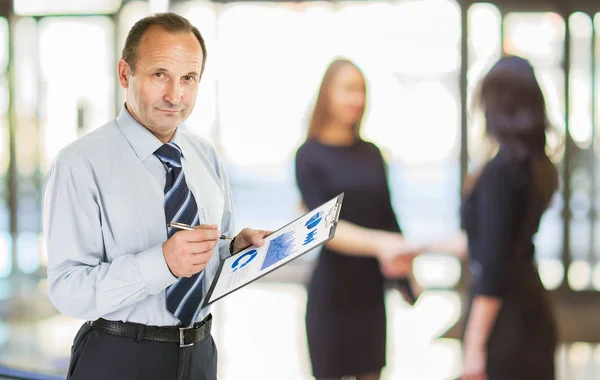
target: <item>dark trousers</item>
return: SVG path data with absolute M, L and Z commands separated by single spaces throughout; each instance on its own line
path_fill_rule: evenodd
M 180 347 L 175 343 L 167 343 L 144 340 L 138 341 L 134 339 L 108 334 L 93 329 L 86 322 L 80 329 L 74 340 L 67 380 L 193 380 L 217 380 L 217 349 L 211 335 L 189 347 Z

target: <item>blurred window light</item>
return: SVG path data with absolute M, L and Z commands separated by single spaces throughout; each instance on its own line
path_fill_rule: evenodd
M 596 35 L 599 35 L 600 37 L 600 12 L 599 12 L 594 15 L 593 23 L 594 21 L 594 28 Z
M 415 277 L 420 284 L 427 288 L 452 288 L 457 284 L 461 276 L 461 269 L 460 262 L 458 259 L 444 255 L 430 254 L 418 257 L 414 261 L 414 271 Z
M 448 160 L 455 156 L 459 140 L 458 89 L 450 89 L 456 81 L 460 59 L 460 13 L 456 4 L 450 1 L 427 1 L 416 3 L 399 3 L 377 2 L 370 3 L 340 2 L 337 9 L 321 4 L 300 7 L 281 4 L 230 4 L 222 8 L 217 23 L 219 71 L 217 87 L 220 131 L 218 141 L 222 143 L 225 156 L 234 165 L 250 166 L 278 164 L 289 160 L 298 144 L 303 140 L 309 116 L 320 80 L 328 62 L 336 56 L 345 56 L 355 61 L 367 76 L 369 98 L 364 120 L 363 133 L 366 138 L 377 142 L 402 161 L 414 165 Z M 312 49 L 316 54 L 303 54 L 303 47 Z M 437 112 L 429 112 L 432 104 L 436 104 Z M 247 30 L 243 35 L 239 35 L 240 28 Z M 432 134 L 438 137 L 434 140 L 428 139 Z
M 48 258 L 47 245 L 45 237 L 42 233 L 39 238 L 38 252 L 39 254 L 40 266 L 45 269 L 48 267 Z
M 399 160 L 408 165 L 417 165 L 443 162 L 453 158 L 458 148 L 459 129 L 458 102 L 458 65 L 460 61 L 460 14 L 455 3 L 448 1 L 425 1 L 396 3 L 379 2 L 366 4 L 351 2 L 341 2 L 335 22 L 338 43 L 336 49 L 353 58 L 364 71 L 369 83 L 369 97 L 363 125 L 363 136 L 374 141 L 391 153 L 395 160 Z M 433 104 L 437 112 L 430 112 Z
M 45 85 L 45 93 L 39 95 L 46 101 L 41 106 L 41 114 L 45 116 L 40 122 L 40 130 L 42 145 L 42 172 L 46 172 L 51 161 L 62 148 L 80 135 L 104 124 L 114 116 L 115 62 L 113 43 L 114 24 L 109 17 L 99 17 L 45 18 L 40 21 L 40 76 Z M 79 104 L 87 104 L 84 130 L 77 130 L 77 112 Z M 78 46 L 76 50 L 71 47 Z
M 592 47 L 595 58 L 596 65 L 595 69 L 598 74 L 600 66 L 600 13 L 596 13 L 593 19 L 593 25 L 595 32 L 595 46 Z M 600 135 L 599 131 L 600 127 L 600 113 L 596 112 L 595 129 L 595 142 L 593 147 L 596 158 L 600 157 Z M 600 109 L 600 96 L 596 96 L 596 104 L 591 105 L 597 110 Z M 600 76 L 596 75 L 595 92 L 600 86 Z
M 444 379 L 455 378 L 454 374 L 457 370 L 456 366 L 460 361 L 460 349 L 458 341 L 452 340 L 454 344 L 449 344 L 451 340 L 446 340 L 446 344 L 438 338 L 459 321 L 461 314 L 461 302 L 460 295 L 452 291 L 426 291 L 419 298 L 418 302 L 412 307 L 407 307 L 405 302 L 397 291 L 391 291 L 386 294 L 388 329 L 388 337 L 402 337 L 402 339 L 391 339 L 388 353 L 390 365 L 384 370 L 389 379 Z M 435 366 L 428 365 L 433 361 Z
M 12 297 L 13 291 L 13 282 L 8 278 L 0 276 L 0 301 L 4 301 Z M 0 345 L 2 345 L 4 341 L 2 327 L 3 329 L 3 325 L 0 321 Z
M 217 77 L 219 65 L 219 53 L 218 44 L 216 39 L 217 19 L 217 12 L 215 4 L 204 1 L 189 1 L 182 3 L 174 3 L 172 7 L 173 11 L 185 17 L 195 26 L 199 29 L 205 41 L 207 49 L 207 57 L 205 69 L 200 82 L 198 92 L 196 104 L 192 112 L 185 123 L 190 130 L 201 137 L 209 139 L 219 148 L 218 136 L 216 134 L 216 124 L 217 120 L 216 109 L 217 105 L 216 96 Z
M 573 111 L 571 115 L 569 125 L 569 129 L 571 136 L 576 144 L 582 149 L 586 149 L 590 146 L 592 137 L 592 122 L 590 119 L 590 115 L 582 112 Z M 587 90 L 589 90 L 589 82 L 585 82 L 580 78 L 579 86 L 576 82 L 579 80 L 574 78 L 575 79 L 572 87 L 577 88 L 575 87 L 583 87 L 578 90 L 574 90 L 573 93 L 579 90 L 581 94 L 585 95 Z
M 552 68 L 547 69 L 535 67 L 537 78 L 545 98 L 547 106 L 548 117 L 550 124 L 553 128 L 553 133 L 549 134 L 548 145 L 552 150 L 556 150 L 559 146 L 563 146 L 563 142 L 565 134 L 565 110 L 564 87 L 564 72 L 561 66 L 558 65 Z
M 565 26 L 564 21 L 561 16 L 553 12 L 541 13 L 517 13 L 509 13 L 505 18 L 505 50 L 510 53 L 523 56 L 532 60 L 536 64 L 551 66 L 559 65 L 563 59 L 563 46 L 565 35 Z
M 167 12 L 169 8 L 169 0 L 148 0 L 150 8 L 150 12 L 154 14 L 155 13 L 160 13 Z
M 124 4 L 118 16 L 117 39 L 117 47 L 116 51 L 119 52 L 116 58 L 120 59 L 122 50 L 124 46 L 127 35 L 130 30 L 136 22 L 146 16 L 150 15 L 150 9 L 148 1 L 129 1 Z M 119 88 L 116 95 L 118 100 L 119 105 L 124 104 L 125 100 L 125 91 Z
M 590 284 L 591 278 L 591 268 L 589 263 L 585 261 L 581 260 L 574 260 L 571 264 L 568 270 L 568 282 L 571 289 L 578 291 L 584 290 L 588 288 Z
M 549 207 L 542 216 L 539 229 L 533 239 L 535 246 L 535 256 L 539 264 L 540 275 L 544 284 L 548 289 L 556 287 L 562 283 L 564 275 L 564 269 L 562 266 L 561 258 L 563 251 L 563 240 L 564 232 L 562 215 L 563 209 L 562 195 L 558 190 L 554 195 Z
M 424 0 L 416 2 L 403 2 L 396 5 L 394 12 L 390 12 L 394 20 L 394 42 L 390 47 L 396 54 L 395 66 L 399 72 L 417 75 L 435 75 L 443 73 L 451 73 L 457 71 L 460 65 L 460 10 L 458 5 L 455 1 L 441 0 Z
M 475 58 L 476 61 L 482 58 L 486 60 L 492 57 L 496 59 L 500 57 L 501 49 L 501 14 L 499 10 L 495 5 L 488 3 L 476 3 L 469 7 L 468 14 L 468 35 L 470 46 L 469 52 L 475 57 L 469 57 L 470 59 Z
M 586 14 L 582 12 L 574 12 L 569 18 L 569 25 L 571 36 L 574 38 L 580 38 L 585 39 L 590 38 L 593 32 L 592 23 L 592 19 Z
M 40 261 L 39 242 L 40 236 L 36 233 L 29 232 L 20 234 L 17 239 L 17 266 L 20 272 L 27 274 L 31 274 L 37 272 L 40 268 Z
M 135 23 L 142 18 L 151 14 L 149 3 L 146 1 L 139 0 L 135 1 L 128 1 L 123 7 L 119 13 L 118 18 L 118 30 L 119 32 L 117 37 L 118 43 L 117 50 L 120 52 L 123 48 L 127 35 Z
M 477 3 L 470 6 L 468 10 L 468 37 L 469 49 L 467 77 L 467 105 L 469 109 L 467 117 L 468 129 L 468 136 L 467 141 L 470 161 L 476 163 L 486 158 L 486 154 L 489 149 L 489 142 L 485 137 L 485 121 L 481 112 L 472 108 L 475 91 L 480 81 L 491 67 L 501 57 L 501 29 L 502 17 L 500 11 L 495 5 L 487 3 Z
M 570 366 L 574 368 L 580 368 L 588 365 L 592 358 L 593 353 L 593 349 L 592 344 L 585 342 L 573 342 L 568 349 L 568 361 Z
M 572 218 L 569 225 L 571 238 L 570 236 L 569 252 L 572 257 L 578 259 L 587 259 L 590 252 L 591 252 L 592 228 L 590 217 L 584 218 Z
M 12 336 L 12 332 L 9 323 L 0 322 L 0 345 L 4 346 L 10 342 Z M 2 297 L 4 294 L 3 288 L 1 291 L 0 289 L 0 300 L 3 300 L 7 298 Z M 1 288 L 3 284 L 0 287 Z
M 549 290 L 553 290 L 559 287 L 563 281 L 564 277 L 564 267 L 561 261 L 556 259 L 542 259 L 538 261 L 538 269 L 541 280 L 545 288 Z
M 230 163 L 244 167 L 252 166 L 279 165 L 291 158 L 295 149 L 304 136 L 307 114 L 312 106 L 307 103 L 315 91 L 327 63 L 332 57 L 325 31 L 331 24 L 328 20 L 329 13 L 320 6 L 313 8 L 290 8 L 284 4 L 232 4 L 223 8 L 220 14 L 217 32 L 219 44 L 217 97 L 219 110 L 219 138 L 226 158 Z M 315 49 L 316 54 L 305 54 L 305 48 Z
M 600 344 L 595 344 L 594 357 L 595 362 L 598 364 L 600 364 Z
M 592 46 L 592 36 L 593 30 L 592 19 L 587 15 L 580 12 L 575 12 L 569 18 L 569 25 L 571 33 L 571 54 L 569 99 L 570 105 L 569 131 L 575 143 L 582 149 L 586 149 L 591 145 L 593 133 L 592 132 L 592 116 L 591 112 L 592 104 L 592 69 L 591 64 L 593 51 Z
M 8 69 L 9 53 L 9 48 L 8 50 L 9 42 L 9 35 L 8 31 L 9 27 L 7 19 L 0 17 L 0 71 L 4 71 Z
M 7 173 L 10 161 L 10 154 L 8 141 L 10 132 L 8 125 L 8 114 L 9 110 L 8 106 L 9 100 L 8 73 L 6 72 L 9 58 L 8 53 L 9 26 L 6 18 L 0 18 L 0 178 L 4 178 Z M 5 189 L 7 182 L 5 179 L 0 186 L 1 191 L 5 193 Z M 13 98 L 12 108 L 18 110 L 18 101 Z M 13 37 L 17 42 L 19 35 L 17 29 L 15 29 Z M 19 83 L 19 79 L 15 76 L 14 80 Z M 4 211 L 4 205 L 0 209 Z M 5 203 L 3 199 L 0 203 Z M 4 223 L 0 221 L 0 226 Z
M 600 262 L 599 263 L 598 260 L 594 266 L 592 282 L 593 282 L 593 286 L 596 291 L 600 291 Z
M 37 100 L 39 61 L 38 32 L 36 19 L 30 17 L 19 18 L 15 23 L 13 31 L 14 44 L 13 53 L 15 81 L 18 85 L 15 92 L 14 106 L 17 113 L 17 119 L 20 121 L 26 118 L 31 118 L 36 114 Z
M 122 0 L 97 0 L 91 1 L 69 0 L 14 0 L 14 10 L 17 15 L 54 15 L 63 14 L 112 14 L 119 10 Z
M 564 72 L 563 68 L 565 31 L 565 22 L 560 15 L 552 12 L 536 12 L 520 13 L 507 13 L 504 22 L 505 30 L 504 49 L 507 54 L 519 55 L 530 61 L 536 71 L 536 76 L 544 94 L 548 109 L 548 116 L 550 123 L 554 128 L 554 133 L 549 135 L 548 144 L 552 150 L 562 147 L 556 156 L 562 156 L 564 148 L 561 143 L 564 137 L 565 125 Z
M 389 122 L 385 122 L 387 116 L 379 113 L 379 124 L 383 124 L 382 129 L 373 131 L 372 136 L 378 141 L 382 141 L 397 159 L 410 166 L 445 161 L 453 158 L 458 148 L 459 138 L 459 101 L 456 93 L 450 91 L 442 82 L 435 80 L 422 80 L 411 86 L 404 87 L 397 96 L 395 100 L 401 112 L 395 125 Z M 432 112 L 431 106 L 435 107 L 435 112 Z
M 12 272 L 13 268 L 12 255 L 12 239 L 9 233 L 4 231 L 0 233 L 0 278 L 4 278 L 9 276 Z
M 7 174 L 10 161 L 10 155 L 8 142 L 10 133 L 8 126 L 8 117 L 0 118 L 0 178 Z M 1 96 L 8 92 L 7 85 L 6 81 L 2 81 L 0 85 L 0 92 Z M 7 184 L 0 184 L 0 189 L 4 188 Z

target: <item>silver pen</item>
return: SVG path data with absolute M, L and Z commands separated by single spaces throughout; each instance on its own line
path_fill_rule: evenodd
M 192 231 L 198 229 L 195 227 L 191 226 L 187 224 L 177 222 L 173 222 L 168 225 L 168 227 L 169 227 L 182 230 L 188 230 Z M 225 235 L 220 235 L 219 239 L 224 240 L 232 240 L 234 239 Z

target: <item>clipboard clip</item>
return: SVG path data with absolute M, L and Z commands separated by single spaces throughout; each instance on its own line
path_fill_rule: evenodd
M 338 218 L 341 211 L 340 203 L 335 203 L 333 207 L 331 208 L 327 214 L 324 219 L 325 221 L 326 228 L 328 228 L 334 225 L 337 225 Z

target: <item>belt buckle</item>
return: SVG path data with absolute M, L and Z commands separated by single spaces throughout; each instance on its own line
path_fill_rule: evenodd
M 194 327 L 180 327 L 179 330 L 179 347 L 188 347 L 193 346 L 195 342 L 185 344 L 185 331 L 188 330 L 192 329 Z

